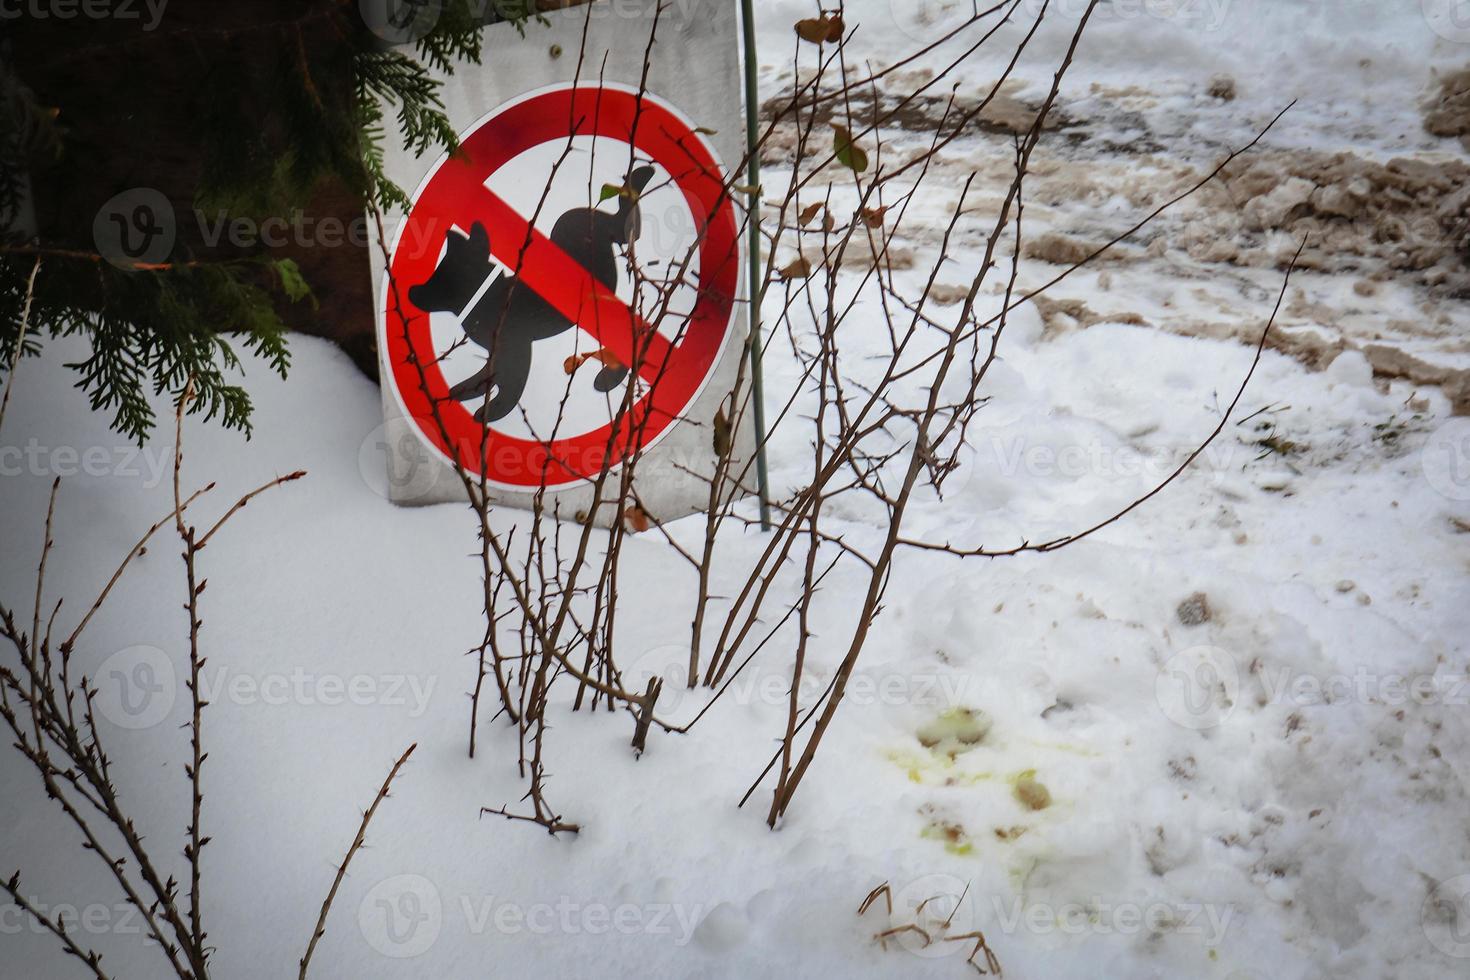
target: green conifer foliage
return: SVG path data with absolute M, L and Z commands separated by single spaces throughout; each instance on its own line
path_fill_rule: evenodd
M 91 356 L 71 365 L 94 410 L 110 413 L 114 429 L 141 443 L 157 423 L 147 392 L 177 398 L 192 377 L 197 399 L 190 409 L 229 428 L 250 429 L 251 400 L 231 371 L 252 358 L 284 376 L 290 364 L 286 327 L 278 312 L 278 302 L 313 303 L 312 291 L 294 262 L 263 250 L 202 249 L 183 234 L 164 260 L 120 268 L 75 228 L 58 239 L 47 227 L 26 228 L 27 177 L 59 167 L 62 174 L 80 152 L 67 128 L 67 107 L 44 105 L 0 47 L 0 379 L 16 359 L 28 279 L 40 258 L 23 355 L 36 354 L 47 338 L 76 335 L 89 341 Z M 326 180 L 347 188 L 364 208 L 405 206 L 408 198 L 383 172 L 384 149 L 392 139 L 418 154 L 452 151 L 457 145 L 433 72 L 452 73 L 456 66 L 480 62 L 482 25 L 491 20 L 513 20 L 522 29 L 535 12 L 535 0 L 418 0 L 436 13 L 432 31 L 410 45 L 390 47 L 364 25 L 357 0 L 299 0 L 288 19 L 266 23 L 230 22 L 213 33 L 265 33 L 274 62 L 244 77 L 233 64 L 200 65 L 195 209 L 261 221 L 303 208 Z M 220 0 L 171 0 L 199 12 Z M 75 43 L 88 43 L 79 24 Z

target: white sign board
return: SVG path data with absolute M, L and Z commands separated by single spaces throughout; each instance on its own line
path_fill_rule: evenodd
M 616 497 L 618 471 L 636 458 L 635 490 L 649 513 L 663 521 L 705 508 L 716 463 L 715 419 L 734 386 L 747 335 L 741 247 L 743 214 L 731 198 L 731 173 L 743 157 L 736 9 L 733 3 L 709 0 L 610 0 L 545 13 L 551 24 L 487 25 L 482 66 L 462 66 L 444 81 L 445 110 L 461 139 L 460 153 L 429 160 L 400 151 L 387 160 L 387 175 L 412 192 L 409 212 L 392 216 L 386 233 L 391 259 L 373 256 L 390 496 L 405 505 L 464 499 L 455 461 L 499 503 L 529 508 L 539 496 L 567 520 L 587 513 L 597 475 L 610 469 L 597 521 L 615 520 L 624 505 Z M 735 441 L 737 459 L 752 451 L 745 437 Z

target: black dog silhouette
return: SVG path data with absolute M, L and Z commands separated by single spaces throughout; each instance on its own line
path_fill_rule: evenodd
M 504 418 L 520 401 L 527 381 L 534 342 L 562 333 L 575 325 L 508 271 L 495 280 L 472 309 L 463 310 L 495 268 L 490 259 L 489 234 L 478 222 L 467 236 L 451 231 L 446 237 L 446 254 L 428 281 L 408 289 L 409 300 L 422 311 L 460 313 L 466 337 L 490 353 L 484 368 L 451 388 L 448 396 L 460 402 L 483 401 L 493 388 L 495 394 L 474 413 L 482 424 Z M 636 242 L 642 227 L 637 198 L 654 174 L 652 167 L 642 166 L 629 173 L 615 213 L 587 207 L 570 210 L 556 220 L 549 239 L 608 288 L 616 290 L 618 280 L 616 246 Z M 603 366 L 594 380 L 594 388 L 602 393 L 612 390 L 627 377 L 628 368 Z

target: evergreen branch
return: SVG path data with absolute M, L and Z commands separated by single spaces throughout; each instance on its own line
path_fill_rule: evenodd
M 25 342 L 34 296 L 35 283 L 42 264 L 42 258 L 37 255 L 27 282 L 25 298 L 20 318 L 19 332 L 6 379 L 3 397 L 0 397 L 0 427 L 2 427 L 11 396 L 14 378 L 20 359 L 23 354 Z

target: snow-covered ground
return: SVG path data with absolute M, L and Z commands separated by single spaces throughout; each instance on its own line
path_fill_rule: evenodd
M 299 337 L 289 383 L 252 369 L 256 438 L 185 424 L 187 482 L 220 481 L 198 520 L 274 474 L 305 468 L 310 476 L 253 503 L 202 554 L 208 718 L 206 906 L 218 977 L 292 976 L 338 859 L 390 763 L 411 741 L 420 744 L 354 863 L 314 962 L 320 977 L 560 977 L 967 976 L 970 944 L 873 936 L 911 921 L 954 936 L 982 928 L 1011 978 L 1434 978 L 1470 975 L 1470 420 L 1451 417 L 1452 390 L 1372 373 L 1380 343 L 1448 372 L 1466 368 L 1465 314 L 1447 259 L 1408 269 L 1364 236 L 1295 280 L 1280 322 L 1286 335 L 1321 339 L 1267 351 L 1233 424 L 1184 477 L 1130 518 L 1058 553 L 986 562 L 903 554 L 848 699 L 781 828 L 765 828 L 763 792 L 743 811 L 733 805 L 766 763 L 786 714 L 783 653 L 769 649 L 688 737 L 655 735 L 641 760 L 630 754 L 627 718 L 559 712 L 547 748 L 553 802 L 585 830 L 568 840 L 477 814 L 520 798 L 511 731 L 486 722 L 479 759 L 465 758 L 472 649 L 481 634 L 474 516 L 458 506 L 397 510 L 382 496 L 379 395 L 333 347 Z M 947 501 L 918 504 L 910 531 L 997 544 L 1077 530 L 1106 515 L 1164 477 L 1214 425 L 1251 362 L 1238 338 L 1261 328 L 1280 283 L 1279 253 L 1302 209 L 1273 210 L 1252 194 L 1201 196 L 1116 259 L 1019 312 L 983 392 L 991 397 Z M 1059 109 L 1070 122 L 1039 152 L 1032 227 L 1100 245 L 1244 141 L 1291 99 L 1301 99 L 1257 155 L 1286 172 L 1340 152 L 1383 166 L 1401 156 L 1438 168 L 1466 162 L 1460 143 L 1424 132 L 1421 102 L 1437 91 L 1430 74 L 1470 65 L 1453 25 L 1411 3 L 1117 0 L 1088 36 Z M 70 386 L 77 347 L 61 342 L 21 369 L 0 443 L 1 597 L 28 612 L 50 477 L 64 474 L 47 594 L 85 604 L 143 529 L 169 510 L 169 436 L 134 454 Z M 164 542 L 143 558 L 100 614 L 78 663 L 102 683 L 104 721 L 125 797 L 158 851 L 176 854 L 186 820 L 183 585 L 176 547 Z M 47 906 L 80 905 L 82 934 L 119 976 L 157 976 L 154 952 L 15 752 L 0 753 L 0 866 Z M 688 630 L 667 599 L 692 589 L 691 575 L 650 536 L 631 540 L 617 639 L 628 670 L 678 663 Z M 850 3 L 854 53 L 879 63 L 929 39 L 962 3 Z M 0 978 L 81 977 L 49 937 L 0 906 Z M 821 680 L 845 651 L 841 599 L 859 584 L 853 570 L 828 579 L 811 658 Z M 790 24 L 814 5 L 782 0 L 762 5 L 766 98 L 780 95 Z M 948 151 L 953 173 L 1002 171 L 1010 140 L 980 132 Z M 1048 31 L 1014 95 L 1019 111 L 1040 95 L 1065 38 Z M 772 456 L 778 487 L 803 480 L 802 434 L 793 427 Z M 758 552 L 761 537 L 731 530 L 729 571 Z M 794 366 L 767 360 L 773 399 L 795 382 Z M 890 883 L 895 909 L 856 910 L 880 883 Z M 994 77 L 995 61 L 977 61 L 960 78 L 962 89 Z M 673 717 L 692 717 L 709 694 L 681 693 Z M 871 545 L 882 531 L 849 519 L 841 533 Z M 1022 279 L 1040 283 L 1059 269 L 1037 255 Z M 1236 80 L 1232 102 L 1206 94 L 1219 74 Z M 922 206 L 945 209 L 943 179 Z

